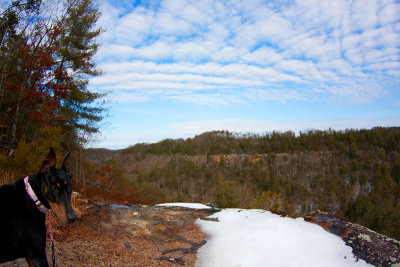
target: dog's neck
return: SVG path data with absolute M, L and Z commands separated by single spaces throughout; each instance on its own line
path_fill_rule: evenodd
M 30 198 L 41 212 L 46 213 L 50 210 L 49 204 L 48 203 L 43 196 L 41 188 L 42 178 L 41 176 L 37 174 L 28 177 L 24 179 L 26 191 Z

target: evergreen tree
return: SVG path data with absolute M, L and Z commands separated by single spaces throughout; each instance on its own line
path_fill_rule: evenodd
M 93 57 L 99 45 L 94 41 L 102 31 L 94 26 L 100 14 L 93 0 L 62 0 L 56 1 L 20 0 L 14 1 L 0 14 L 0 69 L 1 73 L 0 82 L 0 118 L 1 138 L 0 147 L 8 150 L 11 154 L 24 133 L 27 143 L 38 139 L 41 127 L 62 127 L 63 145 L 71 146 L 84 142 L 89 134 L 99 131 L 98 123 L 102 118 L 105 109 L 101 102 L 104 95 L 88 91 L 88 78 L 98 74 L 93 62 Z

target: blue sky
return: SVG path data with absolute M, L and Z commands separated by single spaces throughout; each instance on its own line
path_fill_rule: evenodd
M 95 59 L 97 66 L 104 74 L 90 80 L 90 89 L 100 92 L 108 92 L 110 101 L 109 117 L 104 120 L 104 126 L 92 147 L 124 148 L 139 142 L 155 142 L 167 138 L 181 138 L 192 137 L 205 131 L 218 130 L 259 133 L 291 130 L 297 132 L 308 129 L 323 129 L 370 128 L 376 126 L 400 126 L 400 2 L 391 0 L 334 0 L 265 1 L 251 0 L 241 1 L 195 0 L 133 1 L 99 0 L 102 15 L 98 23 L 105 31 L 99 40 L 101 47 Z

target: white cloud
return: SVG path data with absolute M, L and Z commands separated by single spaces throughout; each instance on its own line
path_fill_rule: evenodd
M 236 62 L 240 59 L 241 55 L 246 53 L 248 51 L 242 49 L 238 49 L 232 46 L 226 46 L 221 49 L 222 50 L 215 51 L 213 55 L 211 57 L 212 60 L 218 62 Z
M 116 92 L 123 89 L 125 95 L 129 91 L 141 93 L 139 99 L 135 93 L 133 98 L 126 97 L 124 101 L 131 99 L 138 99 L 149 100 L 143 94 L 156 94 L 171 99 L 199 104 L 209 104 L 213 105 L 222 104 L 240 104 L 257 101 L 261 99 L 268 101 L 279 101 L 283 102 L 295 100 L 308 100 L 293 90 L 281 90 L 273 89 L 274 83 L 279 82 L 297 83 L 302 81 L 297 76 L 278 71 L 270 67 L 261 67 L 243 64 L 231 64 L 225 65 L 213 63 L 198 65 L 189 63 L 183 64 L 172 63 L 158 64 L 153 62 L 133 61 L 135 62 L 107 63 L 100 66 L 105 74 L 91 79 L 90 84 L 93 88 L 102 88 L 109 91 Z M 227 95 L 233 92 L 238 92 L 233 96 Z M 299 65 L 303 64 L 299 60 Z
M 217 48 L 215 43 L 206 41 L 205 42 L 199 41 L 192 41 L 188 42 L 185 42 L 177 44 L 175 46 L 173 50 L 173 58 L 179 61 L 192 61 L 196 62 L 201 60 L 203 59 L 207 59 L 211 57 L 210 51 L 215 51 Z
M 291 89 L 280 88 L 278 89 L 250 89 L 244 93 L 244 97 L 255 102 L 258 101 L 269 101 L 283 103 L 289 102 L 304 101 L 308 101 L 312 99 L 312 96 L 308 93 L 301 92 L 297 90 Z
M 232 93 L 228 94 L 217 93 L 209 94 L 205 93 L 201 94 L 196 94 L 184 92 L 185 93 L 179 93 L 171 94 L 167 97 L 170 99 L 176 100 L 180 102 L 201 105 L 216 106 L 238 104 L 244 104 L 248 101 L 245 99 L 242 96 L 233 94 Z
M 90 79 L 90 88 L 100 92 L 109 91 L 109 98 L 125 107 L 134 106 L 147 107 L 147 102 L 153 108 L 155 103 L 170 108 L 164 102 L 177 104 L 186 103 L 193 104 L 197 109 L 214 110 L 237 108 L 244 111 L 256 107 L 275 105 L 285 111 L 285 118 L 290 116 L 285 108 L 292 105 L 308 111 L 314 104 L 351 105 L 364 111 L 366 106 L 378 109 L 383 101 L 397 102 L 400 77 L 400 6 L 397 0 L 289 0 L 285 1 L 241 0 L 224 1 L 220 0 L 165 0 L 157 1 L 101 0 L 102 15 L 99 23 L 106 31 L 99 40 L 101 46 L 96 61 L 103 75 Z M 154 128 L 143 130 L 138 128 L 133 132 L 142 132 L 135 135 L 125 132 L 111 131 L 108 136 L 108 147 L 143 142 L 153 142 L 169 137 L 185 137 L 209 130 L 220 129 L 242 132 L 259 132 L 277 130 L 293 130 L 362 127 L 399 125 L 399 117 L 390 119 L 369 117 L 364 119 L 325 118 L 320 120 L 310 119 L 289 120 L 281 122 L 244 119 L 219 120 L 216 113 L 214 121 L 198 121 L 171 125 L 169 132 L 162 130 L 153 135 L 145 132 L 154 132 Z M 387 112 L 384 107 L 379 114 Z
M 347 61 L 341 58 L 336 58 L 338 59 L 330 60 L 325 60 L 318 63 L 318 68 L 323 70 L 325 69 L 329 69 L 333 71 L 336 75 L 334 76 L 341 75 L 345 75 L 349 76 L 353 74 L 354 69 L 352 65 Z
M 355 65 L 360 65 L 364 63 L 363 52 L 362 50 L 356 49 L 350 49 L 346 51 L 345 50 L 344 55 L 350 62 L 351 63 Z
M 378 15 L 379 17 L 379 23 L 381 24 L 385 24 L 389 23 L 394 22 L 399 19 L 400 7 L 400 3 L 391 3 L 386 6 L 380 11 Z
M 385 71 L 386 73 L 387 74 L 391 76 L 400 77 L 400 70 L 398 69 L 394 70 L 389 70 Z
M 171 90 L 187 90 L 189 96 L 195 90 L 202 90 L 208 95 L 209 103 L 218 103 L 221 92 L 218 88 L 240 90 L 248 96 L 246 100 L 259 98 L 260 93 L 282 97 L 281 101 L 311 101 L 330 93 L 335 97 L 339 96 L 351 102 L 357 102 L 361 94 L 363 101 L 377 99 L 384 89 L 378 84 L 384 72 L 386 79 L 399 76 L 400 16 L 400 5 L 394 1 L 362 0 L 350 1 L 342 0 L 332 1 L 326 0 L 274 2 L 268 3 L 261 1 L 211 1 L 165 0 L 147 5 L 138 3 L 136 7 L 116 7 L 114 1 L 105 2 L 102 7 L 103 15 L 100 22 L 107 31 L 102 38 L 102 47 L 97 57 L 105 74 L 103 77 L 94 78 L 90 83 L 101 89 L 126 90 L 142 90 L 141 94 L 157 92 L 166 97 L 171 97 Z M 368 80 L 368 89 L 363 89 L 364 84 L 358 81 L 356 86 L 348 86 L 361 78 Z M 302 88 L 296 93 L 307 97 L 297 97 L 294 88 Z M 320 90 L 314 90 L 317 82 L 321 83 Z M 208 101 L 202 100 L 197 103 L 204 103 Z M 232 104 L 238 103 L 232 98 Z M 252 98 L 250 92 L 256 93 Z
M 353 81 L 347 83 L 343 83 L 338 86 L 331 86 L 326 88 L 326 91 L 332 95 L 332 97 L 349 99 L 351 103 L 360 104 L 366 103 L 370 103 L 371 101 L 379 96 L 383 96 L 388 93 L 383 91 L 383 86 L 375 81 L 366 79 L 361 79 Z
M 293 59 L 288 59 L 290 60 L 284 60 L 275 65 L 276 68 L 285 71 L 295 73 L 301 76 L 307 80 L 313 81 L 318 80 L 323 80 L 323 78 L 316 66 L 312 61 L 297 60 Z
M 357 0 L 352 3 L 351 7 L 352 17 L 351 15 L 352 21 L 353 30 L 365 30 L 373 28 L 377 25 L 378 20 L 377 13 L 379 7 L 378 4 L 378 0 Z
M 133 55 L 134 55 L 135 51 L 136 50 L 132 47 L 127 45 L 115 45 L 111 44 L 111 45 L 104 47 L 99 52 L 96 56 L 99 59 L 103 60 L 103 61 L 109 58 L 111 58 L 114 60 L 122 60 L 128 58 Z
M 113 94 L 112 101 L 120 104 L 123 103 L 134 103 L 143 102 L 151 100 L 151 95 L 148 93 L 144 94 L 143 92 L 135 92 L 117 91 L 119 92 Z
M 358 47 L 362 42 L 360 34 L 357 33 L 353 34 L 345 35 L 342 39 L 342 46 L 345 51 L 350 49 L 354 49 Z
M 283 40 L 287 39 L 288 37 L 293 36 L 294 32 L 291 21 L 285 18 L 278 14 L 275 14 L 271 12 L 266 12 L 265 17 L 260 17 L 255 22 L 246 24 L 241 27 L 232 41 L 239 46 L 253 47 L 254 46 L 261 42 L 268 42 L 274 44 L 278 44 Z
M 267 47 L 263 46 L 265 47 L 261 47 L 250 53 L 248 53 L 242 56 L 242 57 L 246 62 L 259 64 L 260 65 L 268 65 L 276 63 L 282 60 L 283 59 L 281 55 L 274 49 L 270 47 Z
M 145 133 L 138 133 L 136 134 L 131 132 L 109 131 L 104 131 L 98 135 L 96 139 L 89 147 L 95 147 L 113 149 L 121 149 L 126 148 L 131 145 L 138 143 L 152 143 L 160 141 L 167 138 L 172 137 L 167 133 L 163 134 Z M 176 135 L 176 138 L 181 137 L 178 135 Z
M 218 130 L 228 130 L 234 132 L 239 132 L 243 133 L 250 132 L 262 132 L 266 131 L 270 129 L 271 123 L 260 121 L 238 120 L 217 120 L 213 121 L 199 121 L 183 123 L 176 123 L 170 126 L 175 129 L 176 129 L 180 132 L 190 134 L 197 134 L 202 133 L 207 131 Z
M 104 72 L 103 76 L 93 78 L 92 81 L 97 83 L 104 80 L 111 79 L 117 82 L 131 75 L 132 78 L 137 78 L 138 73 L 143 74 L 150 73 L 153 75 L 168 75 L 175 74 L 187 77 L 188 74 L 193 74 L 193 76 L 203 76 L 205 81 L 208 80 L 213 84 L 216 78 L 227 78 L 226 82 L 230 82 L 227 80 L 239 80 L 248 79 L 251 84 L 253 79 L 257 84 L 257 80 L 266 81 L 290 81 L 301 82 L 302 80 L 295 76 L 291 76 L 280 72 L 270 67 L 262 67 L 236 63 L 227 65 L 214 63 L 197 64 L 185 63 L 180 64 L 174 63 L 162 63 L 158 64 L 153 62 L 135 61 L 134 62 L 106 63 L 99 66 Z M 176 75 L 169 78 L 170 79 L 177 79 Z M 161 76 L 151 76 L 156 78 Z

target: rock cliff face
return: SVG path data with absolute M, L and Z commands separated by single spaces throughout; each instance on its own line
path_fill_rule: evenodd
M 58 266 L 195 266 L 197 249 L 206 243 L 206 236 L 195 226 L 194 221 L 198 218 L 205 218 L 218 210 L 199 210 L 176 207 L 167 207 L 103 203 L 92 203 L 86 208 L 81 217 L 76 223 L 66 226 L 54 225 L 55 231 L 56 262 Z M 361 226 L 343 221 L 321 212 L 315 212 L 302 217 L 308 221 L 318 224 L 328 231 L 339 236 L 350 246 L 357 257 L 377 266 L 400 266 L 400 243 Z M 3 266 L 26 266 L 24 259 L 2 265 Z M 47 251 L 49 260 L 51 258 L 51 250 L 48 245 Z

